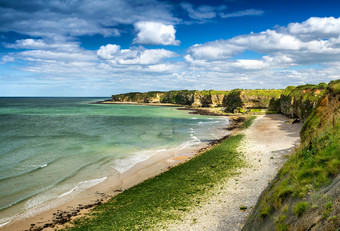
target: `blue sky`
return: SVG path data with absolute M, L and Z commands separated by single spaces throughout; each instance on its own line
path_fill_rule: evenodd
M 340 1 L 270 0 L 255 1 L 251 0 L 188 1 L 132 0 L 51 0 L 47 1 L 33 0 L 18 0 L 14 1 L 0 0 L 0 96 L 109 96 L 113 94 L 134 91 L 185 89 L 213 89 L 228 90 L 236 88 L 284 88 L 289 85 L 325 82 L 340 78 Z

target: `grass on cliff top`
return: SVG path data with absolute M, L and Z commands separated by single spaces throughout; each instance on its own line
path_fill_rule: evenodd
M 66 230 L 135 230 L 158 229 L 167 221 L 181 218 L 186 211 L 195 206 L 199 206 L 208 196 L 212 194 L 218 183 L 222 181 L 226 178 L 236 174 L 236 169 L 244 164 L 240 154 L 237 150 L 243 135 L 235 135 L 225 140 L 220 144 L 209 150 L 182 164 L 172 168 L 168 171 L 135 186 L 114 197 L 108 202 L 96 207 L 92 213 L 87 217 L 76 220 L 73 227 L 66 228 Z M 246 120 L 245 127 L 249 127 L 252 120 Z
M 279 98 L 282 92 L 282 90 L 276 89 L 271 90 L 263 89 L 258 89 L 254 90 L 244 90 L 244 94 L 247 96 L 265 96 L 273 98 Z

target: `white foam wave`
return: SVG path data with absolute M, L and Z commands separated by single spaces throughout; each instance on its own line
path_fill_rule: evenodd
M 62 194 L 63 195 L 58 196 L 58 198 L 65 196 L 77 190 L 75 189 L 78 189 L 78 186 L 75 187 L 69 191 Z
M 43 168 L 48 166 L 47 162 L 46 164 L 41 165 L 39 168 Z
M 148 152 L 152 152 L 150 151 L 146 151 L 142 152 L 138 152 L 126 158 L 120 159 L 115 160 L 113 168 L 119 172 L 119 173 L 123 173 L 127 171 L 131 168 L 136 164 L 143 161 L 147 160 L 149 157 Z
M 96 179 L 81 181 L 76 184 L 68 184 L 56 187 L 39 194 L 35 196 L 28 200 L 25 204 L 25 209 L 29 209 L 34 211 L 31 212 L 33 213 L 37 212 L 33 210 L 35 210 L 40 211 L 40 207 L 38 210 L 38 207 L 47 202 L 50 201 L 54 200 L 56 198 L 61 198 L 76 192 L 80 192 L 92 187 L 104 181 L 107 177 L 103 177 L 101 178 Z
M 1 220 L 0 221 L 0 227 L 2 227 L 10 223 L 12 221 L 8 219 L 3 219 Z

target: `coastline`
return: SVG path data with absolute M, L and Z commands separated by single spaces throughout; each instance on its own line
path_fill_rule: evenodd
M 179 164 L 187 161 L 193 157 L 203 152 L 228 138 L 235 128 L 243 121 L 237 118 L 229 118 L 230 123 L 227 128 L 222 128 L 230 132 L 230 133 L 219 139 L 207 143 L 203 143 L 196 147 L 192 147 L 180 150 L 180 151 L 174 149 L 173 151 L 154 155 L 147 160 L 140 162 L 127 171 L 119 175 L 119 177 L 109 177 L 102 182 L 76 195 L 67 195 L 58 201 L 59 205 L 50 209 L 42 208 L 46 206 L 48 207 L 50 202 L 40 206 L 44 211 L 29 217 L 14 219 L 9 223 L 2 226 L 0 230 L 48 230 L 62 227 L 62 225 L 76 218 L 85 214 L 94 207 L 108 200 L 123 191 L 148 179 L 158 175 Z M 162 105 L 166 106 L 170 105 Z

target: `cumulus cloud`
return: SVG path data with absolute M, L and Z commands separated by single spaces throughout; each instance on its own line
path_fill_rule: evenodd
M 157 45 L 179 45 L 180 41 L 179 41 L 175 39 L 175 35 L 176 31 L 173 25 L 166 25 L 160 22 L 142 21 L 143 22 L 138 22 L 134 25 L 137 32 L 137 37 L 132 41 L 136 44 Z
M 285 64 L 290 63 L 291 65 L 330 62 L 331 60 L 340 58 L 340 30 L 336 31 L 337 26 L 340 26 L 340 19 L 331 18 L 313 18 L 301 23 L 295 23 L 289 24 L 286 28 L 282 27 L 277 30 L 268 30 L 258 33 L 253 33 L 246 35 L 239 36 L 226 40 L 220 40 L 192 46 L 188 50 L 189 57 L 186 60 L 225 60 L 236 55 L 240 54 L 246 50 L 257 52 L 266 56 L 266 61 L 270 61 L 274 63 L 273 58 L 277 61 L 281 61 Z M 285 60 L 281 59 L 285 56 Z M 303 38 L 300 37 L 302 33 Z
M 242 46 L 240 46 L 236 44 L 226 42 L 223 40 L 217 40 L 219 41 L 210 42 L 203 44 L 197 44 L 191 47 L 187 50 L 187 52 L 193 59 L 210 60 L 217 60 L 226 59 L 238 54 L 244 51 L 246 49 Z M 186 56 L 187 59 L 190 56 Z
M 291 23 L 284 29 L 283 30 L 290 34 L 294 35 L 300 38 L 309 40 L 322 39 L 328 39 L 334 37 L 339 37 L 340 25 L 340 18 L 329 17 L 325 18 L 323 18 L 313 17 L 301 23 Z
M 174 52 L 163 49 L 146 49 L 142 47 L 132 47 L 129 49 L 121 49 L 119 45 L 113 44 L 109 44 L 105 46 L 101 46 L 97 53 L 98 57 L 107 61 L 112 64 L 117 65 L 145 65 L 158 64 L 165 59 L 175 57 L 176 55 Z

